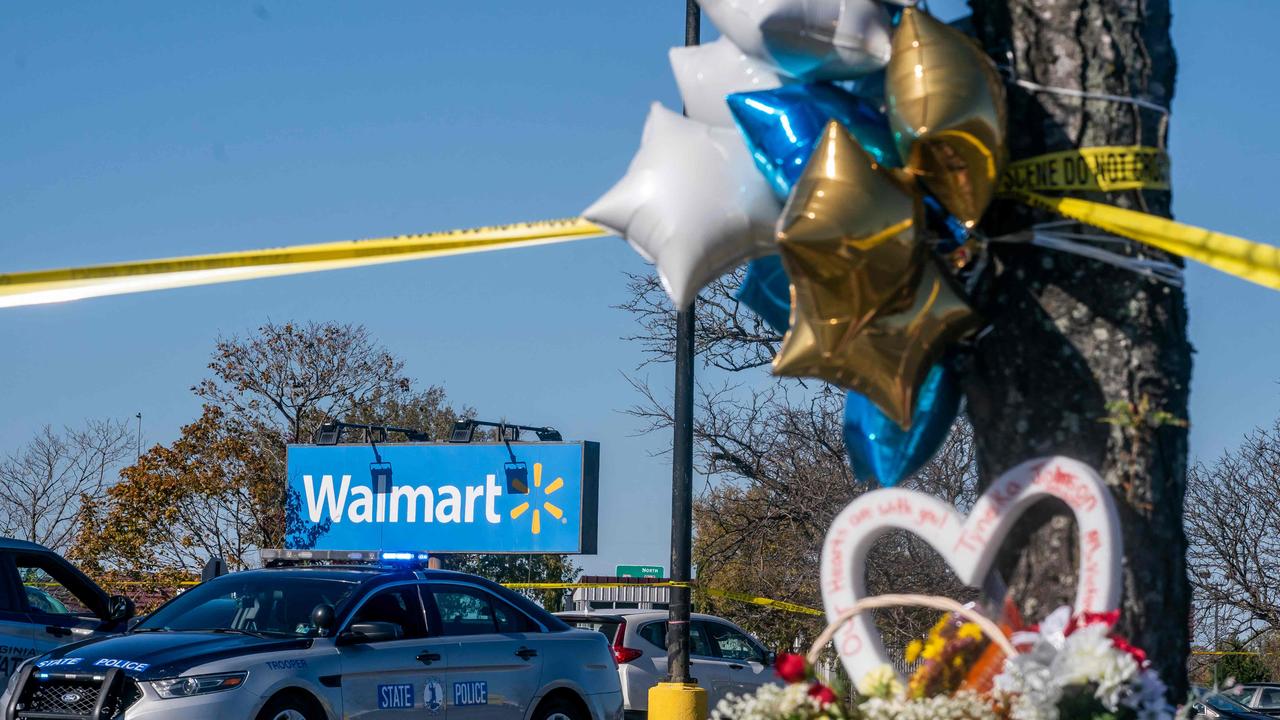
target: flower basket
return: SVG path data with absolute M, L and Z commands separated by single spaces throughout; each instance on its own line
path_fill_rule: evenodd
M 894 594 L 863 598 L 828 623 L 804 657 L 789 654 L 779 657 L 777 669 L 786 686 L 765 686 L 752 695 L 727 697 L 711 713 L 714 720 L 922 720 L 941 717 L 962 720 L 1161 720 L 1174 717 L 1165 695 L 1166 689 L 1140 651 L 1113 633 L 1117 614 L 1071 616 L 1069 608 L 1060 608 L 1038 626 L 1014 632 L 951 598 L 909 594 Z M 923 607 L 947 613 L 921 644 L 925 663 L 906 684 L 887 664 L 854 680 L 855 689 L 843 691 L 819 682 L 813 670 L 825 647 L 849 620 L 870 610 L 895 607 Z M 998 669 L 989 682 L 974 681 L 974 671 L 985 659 Z

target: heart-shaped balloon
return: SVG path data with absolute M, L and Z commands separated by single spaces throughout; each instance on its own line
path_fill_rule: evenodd
M 836 120 L 850 133 L 877 164 L 888 167 L 901 166 L 888 120 L 875 104 L 828 83 L 793 85 L 767 90 L 733 94 L 727 98 L 727 104 L 759 169 L 770 182 L 778 198 L 785 200 L 802 172 L 827 123 Z
M 747 55 L 726 38 L 722 37 L 713 42 L 700 45 L 670 48 L 669 54 L 670 64 L 679 89 L 686 116 L 698 121 L 722 127 L 733 127 L 734 121 L 724 99 L 734 93 L 767 90 L 793 80 L 779 74 L 773 67 L 761 60 Z
M 642 257 L 656 265 L 661 282 L 678 309 L 688 306 L 700 288 L 748 259 L 777 252 L 773 231 L 780 205 L 758 172 L 735 130 L 717 128 L 685 118 L 655 103 L 647 120 L 639 149 L 623 178 L 583 213 L 584 217 L 625 237 Z
M 893 38 L 893 54 L 886 71 L 886 95 L 888 115 L 906 165 L 950 212 L 971 228 L 981 216 L 993 197 L 1006 157 L 1005 131 L 1006 115 L 1003 85 L 995 66 L 976 43 L 957 30 L 916 9 L 906 8 Z
M 793 77 L 805 80 L 834 80 L 855 78 L 883 67 L 889 58 L 891 29 L 888 12 L 875 0 L 699 0 L 699 4 L 722 34 L 748 54 L 767 61 Z
M 919 388 L 910 429 L 904 430 L 866 397 L 855 392 L 848 393 L 844 417 L 843 435 L 851 467 L 858 478 L 865 482 L 876 482 L 887 487 L 894 486 L 926 464 L 946 439 L 958 413 L 961 395 L 954 372 L 945 362 L 934 365 Z
M 1020 515 L 1033 504 L 1050 497 L 1063 501 L 1074 514 L 1078 533 L 1078 581 L 1073 614 L 1112 611 L 1118 607 L 1121 593 L 1122 538 L 1117 511 L 1111 493 L 1095 470 L 1080 462 L 1062 456 L 1026 461 L 1002 475 L 980 496 L 967 519 L 948 503 L 925 493 L 895 488 L 877 490 L 860 495 L 838 515 L 828 531 L 823 548 L 820 571 L 823 600 L 828 620 L 833 622 L 866 595 L 866 558 L 877 538 L 896 529 L 910 531 L 928 542 L 950 566 L 960 581 L 977 588 L 988 575 L 1002 543 Z M 835 633 L 835 648 L 854 682 L 890 661 L 871 614 L 859 614 Z

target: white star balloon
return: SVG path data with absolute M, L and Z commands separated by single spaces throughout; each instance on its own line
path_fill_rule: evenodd
M 670 63 L 677 83 L 687 116 L 698 121 L 722 127 L 736 127 L 726 102 L 726 97 L 733 93 L 772 89 L 791 79 L 780 75 L 773 67 L 761 60 L 746 54 L 724 36 L 713 42 L 702 45 L 672 48 L 669 52 Z
M 583 213 L 584 217 L 625 237 L 644 258 L 656 265 L 663 286 L 677 307 L 686 308 L 702 287 L 748 259 L 777 252 L 773 230 L 781 209 L 736 130 L 713 127 L 684 117 L 654 103 L 646 121 L 640 147 L 623 178 Z
M 887 11 L 877 0 L 699 0 L 700 5 L 720 31 L 746 53 L 769 62 L 791 76 L 808 81 L 850 79 L 864 75 L 885 66 L 890 56 L 891 23 Z

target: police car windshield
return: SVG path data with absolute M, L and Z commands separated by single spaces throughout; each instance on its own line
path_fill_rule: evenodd
M 238 631 L 250 634 L 301 636 L 316 635 L 316 630 L 311 623 L 311 612 L 321 603 L 336 607 L 356 588 L 355 582 L 330 578 L 299 577 L 273 573 L 269 575 L 248 573 L 241 575 L 230 575 L 207 582 L 180 595 L 143 620 L 134 629 L 138 631 L 175 630 Z

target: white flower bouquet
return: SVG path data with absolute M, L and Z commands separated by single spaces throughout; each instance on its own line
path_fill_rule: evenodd
M 1175 711 L 1166 698 L 1166 686 L 1149 666 L 1144 653 L 1113 632 L 1118 613 L 1072 616 L 1068 607 L 1057 610 L 1038 626 L 1015 632 L 999 626 L 975 611 L 944 598 L 905 595 L 866 599 L 832 623 L 816 641 L 808 656 L 784 655 L 778 658 L 777 673 L 787 686 L 767 686 L 752 695 L 726 697 L 713 711 L 712 720 L 985 720 L 1172 720 Z M 817 681 L 812 665 L 837 629 L 859 612 L 886 605 L 886 599 L 949 611 L 925 639 L 909 646 L 907 656 L 920 662 L 917 672 L 905 683 L 886 665 L 856 679 L 854 692 L 843 693 Z

